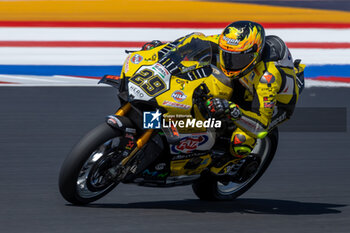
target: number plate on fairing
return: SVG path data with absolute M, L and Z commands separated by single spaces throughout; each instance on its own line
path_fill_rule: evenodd
M 129 79 L 128 90 L 129 88 L 129 94 L 134 96 L 134 100 L 143 100 L 147 101 L 157 96 L 166 91 L 170 89 L 170 83 L 171 75 L 169 71 L 165 67 L 158 63 L 151 66 L 144 66 L 139 69 L 136 74 Z

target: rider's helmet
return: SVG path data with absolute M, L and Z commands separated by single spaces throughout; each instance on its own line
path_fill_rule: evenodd
M 221 68 L 226 75 L 232 78 L 238 78 L 243 76 L 250 72 L 254 67 L 259 60 L 265 43 L 265 32 L 263 27 L 259 24 L 254 22 L 248 21 L 238 21 L 232 23 L 226 27 L 222 33 L 219 38 L 219 44 L 220 64 Z

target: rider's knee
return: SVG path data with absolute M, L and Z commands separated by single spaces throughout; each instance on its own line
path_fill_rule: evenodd
M 236 157 L 240 158 L 244 158 L 250 154 L 254 147 L 255 143 L 255 139 L 251 138 L 250 136 L 239 133 L 237 134 L 235 134 L 231 143 L 231 153 Z

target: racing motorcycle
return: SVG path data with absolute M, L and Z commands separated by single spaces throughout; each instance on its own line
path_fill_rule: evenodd
M 208 42 L 189 37 L 184 39 L 158 46 L 149 50 L 131 51 L 124 64 L 120 76 L 106 75 L 99 82 L 116 87 L 121 104 L 116 113 L 106 117 L 106 121 L 85 135 L 67 157 L 62 165 L 59 177 L 59 188 L 62 195 L 68 202 L 75 204 L 86 204 L 99 199 L 116 187 L 119 183 L 158 187 L 169 187 L 181 185 L 191 185 L 195 194 L 202 200 L 233 200 L 247 191 L 263 174 L 273 159 L 278 144 L 278 129 L 273 129 L 264 139 L 257 139 L 257 144 L 249 156 L 241 160 L 235 159 L 229 151 L 231 133 L 236 127 L 230 119 L 214 119 L 206 106 L 206 101 L 211 98 L 230 98 L 233 91 L 230 80 L 219 69 L 210 63 L 213 58 L 211 46 Z

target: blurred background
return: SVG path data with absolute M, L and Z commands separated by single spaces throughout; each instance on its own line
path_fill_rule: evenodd
M 350 35 L 350 3 L 346 1 L 194 1 L 181 1 L 95 0 L 62 0 L 40 1 L 36 0 L 16 1 L 2 0 L 0 4 L 0 81 L 4 84 L 18 83 L 25 85 L 63 85 L 63 81 L 84 85 L 96 84 L 96 80 L 86 79 L 68 79 L 59 76 L 100 77 L 106 73 L 119 74 L 125 57 L 124 49 L 138 50 L 144 42 L 156 39 L 163 41 L 171 41 L 194 31 L 199 31 L 207 35 L 219 34 L 226 25 L 235 20 L 250 20 L 259 22 L 266 28 L 267 34 L 279 35 L 288 45 L 294 58 L 300 58 L 308 67 L 305 76 L 312 79 L 310 85 L 325 85 L 325 81 L 337 82 L 331 85 L 347 85 L 349 75 Z M 320 79 L 324 82 L 313 82 Z M 45 77 L 29 77 L 26 75 Z
M 350 2 L 345 0 L 206 1 L 144 0 L 0 0 L 0 222 L 0 232 L 52 233 L 73 232 L 136 232 L 209 232 L 324 233 L 350 233 L 349 135 L 350 63 Z M 280 128 L 279 146 L 275 158 L 267 171 L 258 183 L 242 196 L 233 202 L 200 202 L 188 186 L 165 189 L 156 189 L 127 185 L 120 185 L 103 199 L 84 207 L 68 205 L 59 194 L 57 181 L 61 164 L 75 143 L 92 128 L 104 121 L 104 117 L 114 112 L 118 106 L 116 93 L 113 88 L 97 84 L 99 78 L 105 74 L 119 75 L 125 56 L 124 50 L 140 49 L 144 42 L 154 40 L 171 41 L 196 30 L 207 35 L 220 33 L 226 25 L 235 20 L 250 20 L 259 22 L 265 27 L 268 35 L 278 35 L 287 43 L 294 59 L 300 58 L 307 66 L 305 72 L 306 86 L 297 105 L 297 109 L 292 119 Z

